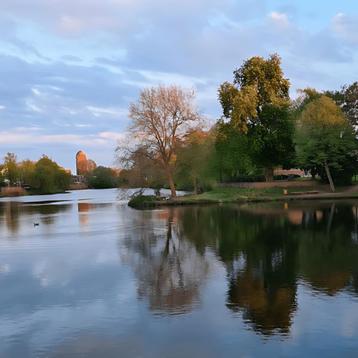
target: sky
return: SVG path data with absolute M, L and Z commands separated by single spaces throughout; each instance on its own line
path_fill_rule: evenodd
M 15 152 L 19 159 L 38 159 L 42 154 L 46 154 L 66 168 L 74 170 L 76 151 L 83 150 L 99 165 L 113 166 L 115 162 L 115 149 L 118 141 L 122 140 L 129 125 L 128 105 L 137 99 L 140 89 L 161 84 L 177 84 L 185 88 L 196 90 L 198 110 L 212 122 L 221 115 L 217 98 L 217 87 L 225 80 L 232 81 L 232 70 L 239 67 L 245 59 L 257 55 L 266 57 L 271 53 L 278 53 L 282 58 L 282 64 L 285 74 L 291 81 L 291 96 L 295 97 L 299 88 L 335 89 L 358 80 L 358 0 L 122 0 L 0 0 L 0 159 L 8 152 Z

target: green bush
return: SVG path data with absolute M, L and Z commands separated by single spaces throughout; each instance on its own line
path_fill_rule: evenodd
M 139 209 L 150 208 L 155 206 L 155 202 L 159 199 L 155 196 L 143 195 L 138 195 L 131 198 L 128 203 L 128 206 Z

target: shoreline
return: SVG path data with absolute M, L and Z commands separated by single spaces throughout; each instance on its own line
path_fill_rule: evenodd
M 248 203 L 271 202 L 286 202 L 312 200 L 333 200 L 358 199 L 358 186 L 353 186 L 349 189 L 350 190 L 332 193 L 324 192 L 312 194 L 306 193 L 291 195 L 287 195 L 275 193 L 265 195 L 264 191 L 258 190 L 254 190 L 248 194 L 244 190 L 230 190 L 229 193 L 225 190 L 204 193 L 197 195 L 190 195 L 179 197 L 175 199 L 159 200 L 153 200 L 153 198 L 146 200 L 145 197 L 136 205 L 132 205 L 133 208 L 138 209 L 153 209 L 163 207 L 202 205 L 207 205 L 231 203 L 237 203 L 241 204 Z M 226 195 L 231 193 L 232 191 L 232 195 Z

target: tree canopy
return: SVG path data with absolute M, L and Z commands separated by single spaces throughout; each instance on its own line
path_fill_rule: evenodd
M 321 96 L 308 103 L 300 115 L 298 119 L 296 139 L 297 145 L 297 157 L 301 166 L 318 173 L 323 180 L 329 180 L 330 172 L 335 182 L 346 183 L 350 183 L 352 176 L 358 165 L 357 148 L 357 141 L 352 126 L 347 120 L 339 107 L 334 102 L 334 101 L 326 96 Z
M 174 180 L 174 173 L 176 158 L 176 154 L 178 146 L 191 127 L 199 123 L 199 115 L 194 106 L 194 93 L 191 91 L 186 91 L 177 86 L 160 86 L 142 90 L 141 92 L 138 101 L 130 105 L 130 116 L 132 123 L 130 131 L 133 136 L 140 144 L 145 146 L 150 154 L 153 161 L 157 161 L 163 169 L 168 181 L 172 197 L 176 197 L 176 192 Z
M 248 139 L 253 161 L 257 166 L 264 166 L 266 180 L 273 180 L 273 166 L 283 165 L 293 157 L 293 126 L 289 112 L 289 91 L 290 83 L 284 76 L 281 66 L 281 61 L 279 56 L 275 54 L 266 59 L 259 57 L 253 57 L 249 59 L 238 69 L 234 71 L 234 83 L 224 82 L 219 89 L 219 100 L 222 106 L 224 118 L 229 119 L 233 126 L 246 135 Z

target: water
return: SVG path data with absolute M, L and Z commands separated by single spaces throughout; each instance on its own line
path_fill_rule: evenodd
M 13 202 L 3 198 L 0 203 L 0 357 L 255 357 L 259 356 L 326 357 L 358 357 L 358 202 L 314 202 L 184 207 L 145 211 L 136 211 L 126 206 L 123 193 L 112 190 L 90 190 L 58 195 L 20 198 Z

